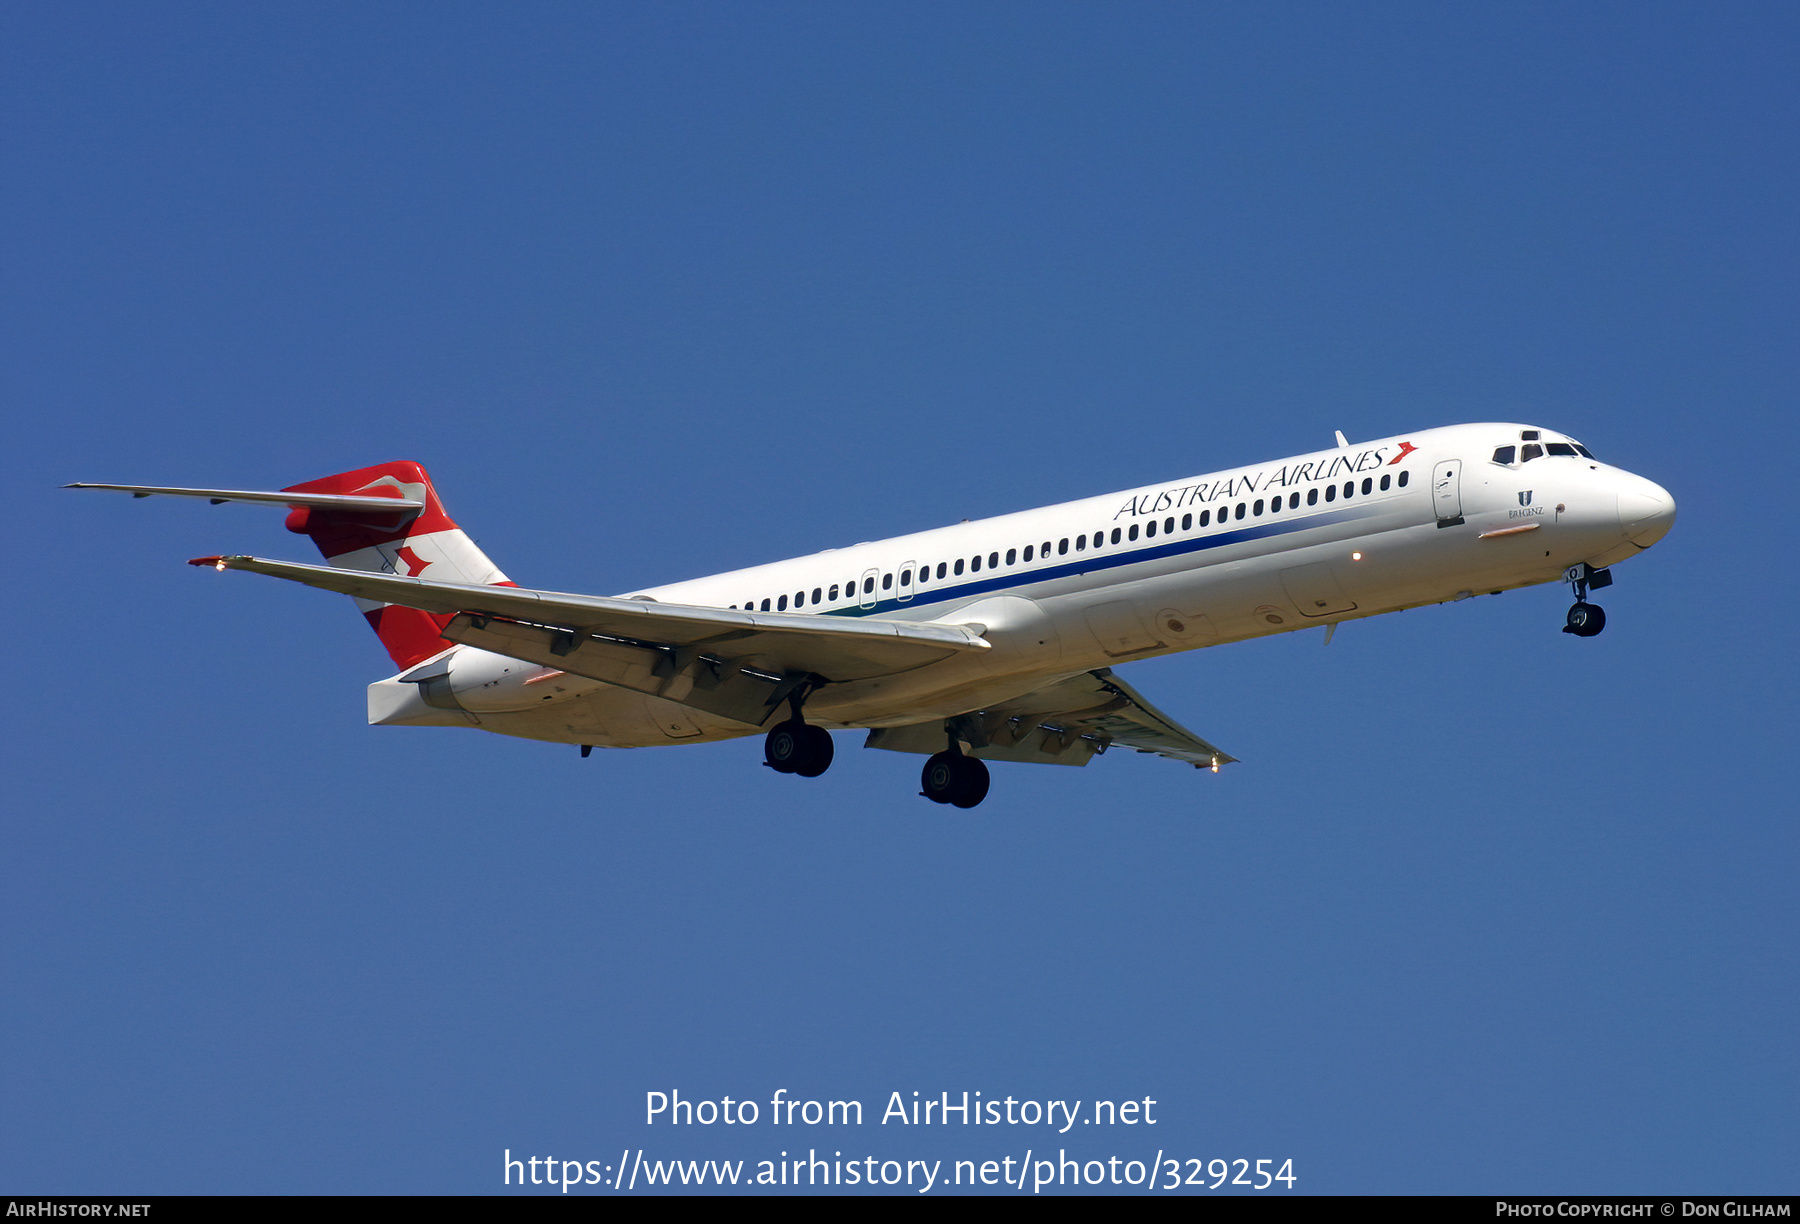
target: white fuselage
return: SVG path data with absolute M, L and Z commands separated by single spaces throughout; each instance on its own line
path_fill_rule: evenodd
M 1674 521 L 1674 500 L 1651 481 L 1593 459 L 1564 435 L 1519 424 L 1471 424 L 1430 430 L 898 537 L 637 592 L 630 597 L 676 604 L 978 624 L 993 647 L 879 679 L 829 684 L 808 698 L 807 717 L 827 727 L 883 727 L 947 718 L 1021 695 L 1055 679 L 1111 664 L 1557 580 L 1578 562 L 1601 569 L 1653 545 Z M 623 747 L 736 737 L 761 730 L 660 699 L 460 646 L 451 675 L 463 710 L 484 729 L 532 738 Z M 1529 448 L 1563 452 L 1522 458 Z

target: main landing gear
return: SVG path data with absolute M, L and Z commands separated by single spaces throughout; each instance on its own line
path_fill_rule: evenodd
M 941 804 L 948 804 L 965 809 L 972 808 L 981 803 L 988 793 L 990 782 L 989 772 L 984 762 L 961 752 L 953 736 L 949 749 L 935 754 L 928 759 L 921 773 L 922 796 Z
M 802 705 L 806 688 L 803 684 L 789 699 L 793 716 L 769 731 L 765 739 L 765 763 L 776 772 L 796 774 L 803 777 L 817 777 L 827 771 L 834 757 L 834 746 L 830 734 L 823 728 L 805 723 L 802 717 Z
M 1600 606 L 1586 602 L 1590 586 L 1597 589 L 1611 585 L 1613 580 L 1608 569 L 1597 570 L 1584 563 L 1571 567 L 1565 573 L 1564 578 L 1572 587 L 1576 601 L 1568 611 L 1563 632 L 1581 637 L 1593 637 L 1604 629 L 1606 621 L 1604 610 Z

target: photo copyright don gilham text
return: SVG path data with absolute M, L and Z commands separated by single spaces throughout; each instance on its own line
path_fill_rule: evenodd
M 661 1154 L 627 1146 L 615 1158 L 569 1159 L 503 1150 L 503 1184 L 567 1193 L 571 1190 L 656 1192 L 671 1189 L 846 1187 L 921 1194 L 948 1187 L 991 1187 L 1035 1194 L 1059 1188 L 1103 1187 L 1158 1192 L 1201 1189 L 1293 1190 L 1298 1180 L 1291 1157 L 1176 1153 L 1153 1144 L 1153 1128 L 1163 1121 L 1158 1101 L 1149 1096 L 1101 1100 L 1018 1098 L 965 1090 L 930 1093 L 893 1091 L 879 1107 L 856 1099 L 807 1099 L 778 1088 L 768 1098 L 694 1097 L 673 1088 L 645 1092 L 643 1122 L 665 1149 Z M 814 1145 L 825 1136 L 811 1129 L 867 1126 L 886 1127 L 885 1140 L 922 1127 L 1031 1128 L 981 1135 L 983 1151 L 964 1159 L 844 1152 L 848 1135 L 824 1151 Z M 1101 1154 L 1035 1147 L 1033 1134 L 1051 1142 L 1079 1127 L 1107 1127 L 1109 1138 L 1126 1141 L 1127 1150 Z M 779 1147 L 777 1152 L 735 1151 L 699 1159 L 678 1150 L 695 1138 L 750 1137 L 738 1127 L 760 1128 L 758 1146 Z M 783 1143 L 786 1128 L 802 1128 L 791 1153 Z M 812 1140 L 803 1156 L 797 1145 L 802 1133 Z

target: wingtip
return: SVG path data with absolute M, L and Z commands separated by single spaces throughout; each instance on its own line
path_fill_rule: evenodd
M 222 572 L 226 567 L 227 558 L 221 555 L 215 555 L 190 559 L 187 563 L 192 566 L 199 567 L 211 567 Z

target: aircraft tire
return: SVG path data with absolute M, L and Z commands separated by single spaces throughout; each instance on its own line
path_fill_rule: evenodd
M 830 733 L 821 727 L 803 724 L 802 729 L 802 751 L 799 759 L 792 769 L 800 777 L 816 777 L 825 773 L 830 766 L 834 756 L 834 745 Z
M 921 773 L 921 786 L 923 796 L 936 803 L 951 803 L 959 775 L 956 764 L 962 756 L 945 751 L 934 754 L 926 762 Z
M 765 763 L 778 773 L 795 773 L 807 755 L 807 725 L 798 721 L 790 720 L 779 724 L 770 730 L 765 738 Z
M 974 757 L 958 756 L 958 786 L 950 801 L 955 806 L 962 809 L 974 808 L 986 798 L 990 784 L 990 774 L 984 762 Z
M 1564 632 L 1583 637 L 1591 637 L 1597 635 L 1604 629 L 1606 621 L 1604 611 L 1601 607 L 1581 601 L 1574 604 L 1568 611 Z

